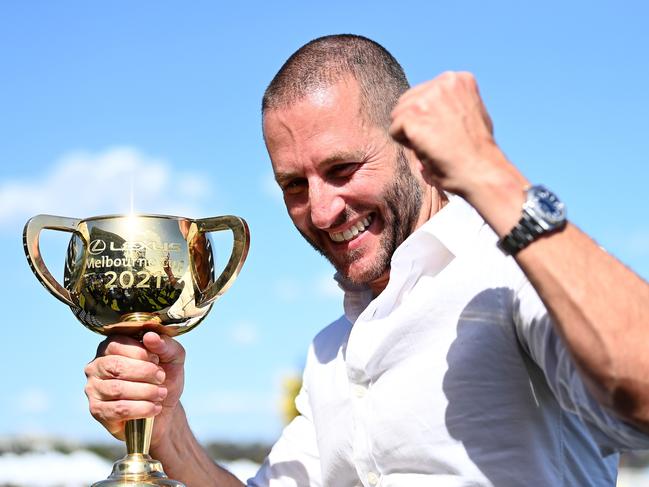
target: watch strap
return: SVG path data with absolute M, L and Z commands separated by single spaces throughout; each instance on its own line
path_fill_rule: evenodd
M 498 241 L 497 245 L 503 252 L 509 255 L 514 255 L 528 245 L 544 232 L 543 228 L 531 218 L 527 211 L 523 211 L 521 218 L 514 228 L 505 236 Z

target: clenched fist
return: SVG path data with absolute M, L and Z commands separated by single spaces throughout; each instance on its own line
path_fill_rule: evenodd
M 494 141 L 492 123 L 480 96 L 477 84 L 472 74 L 464 72 L 447 72 L 430 81 L 415 87 L 403 94 L 392 113 L 392 124 L 389 131 L 393 138 L 405 146 L 413 149 L 426 168 L 425 176 L 444 189 L 464 196 L 495 171 L 508 170 L 509 164 Z
M 114 436 L 119 439 L 123 439 L 126 420 L 157 416 L 152 439 L 152 448 L 164 436 L 174 411 L 178 406 L 184 383 L 184 363 L 185 353 L 183 347 L 173 339 L 150 332 L 144 335 L 142 342 L 123 336 L 110 337 L 100 344 L 95 359 L 86 366 L 85 371 L 87 382 L 85 389 L 91 414 Z

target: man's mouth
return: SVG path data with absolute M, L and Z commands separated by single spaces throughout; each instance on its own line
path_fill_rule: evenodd
M 351 227 L 342 232 L 328 232 L 331 240 L 338 243 L 350 241 L 356 238 L 361 234 L 368 228 L 372 221 L 372 215 L 369 215 Z

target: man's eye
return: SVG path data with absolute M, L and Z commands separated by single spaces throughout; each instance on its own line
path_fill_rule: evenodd
M 306 181 L 302 179 L 295 179 L 282 184 L 281 188 L 284 194 L 288 194 L 293 195 L 298 194 L 303 191 L 306 186 Z
M 330 168 L 329 175 L 334 178 L 345 178 L 350 176 L 360 167 L 360 163 L 346 163 L 342 164 L 339 164 Z

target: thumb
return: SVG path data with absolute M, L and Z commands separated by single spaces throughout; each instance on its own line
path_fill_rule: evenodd
M 143 336 L 142 341 L 143 345 L 151 352 L 157 355 L 160 360 L 160 364 L 183 364 L 185 357 L 185 350 L 179 343 L 170 337 L 151 332 L 148 332 Z

